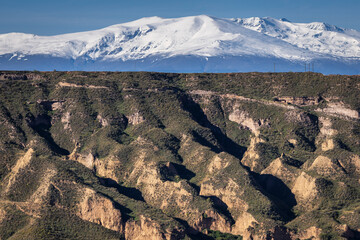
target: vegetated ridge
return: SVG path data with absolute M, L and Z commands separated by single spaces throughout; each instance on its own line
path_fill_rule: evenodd
M 326 75 L 312 73 L 277 73 L 187 74 L 144 72 L 4 72 L 0 76 L 0 239 L 321 239 L 359 239 L 360 219 L 360 133 L 359 112 L 360 76 Z

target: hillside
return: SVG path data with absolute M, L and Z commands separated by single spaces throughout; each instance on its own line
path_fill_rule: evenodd
M 141 72 L 16 72 L 2 71 L 0 75 L 0 239 L 282 239 L 360 239 L 360 100 L 360 76 L 334 75 L 327 76 L 315 73 L 244 73 L 222 74 L 185 74 Z
M 30 70 L 51 71 L 55 69 L 63 71 L 75 70 L 92 71 L 150 71 L 173 72 L 244 72 L 257 71 L 262 72 L 277 71 L 286 72 L 290 71 L 297 72 L 304 71 L 306 65 L 307 69 L 327 74 L 360 74 L 360 32 L 319 22 L 307 23 L 294 23 L 284 19 L 276 19 L 268 17 L 239 18 L 229 19 L 201 15 L 178 18 L 171 18 L 149 17 L 130 22 L 114 25 L 98 30 L 50 36 L 40 36 L 31 34 L 19 33 L 0 34 L 0 70 Z

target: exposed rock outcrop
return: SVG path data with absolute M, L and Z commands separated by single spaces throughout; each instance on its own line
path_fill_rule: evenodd
M 336 160 L 333 160 L 325 156 L 318 156 L 314 161 L 312 164 L 308 169 L 308 170 L 312 170 L 317 172 L 319 174 L 324 176 L 333 177 L 344 175 L 344 171 L 343 169 L 338 162 L 336 164 Z
M 233 107 L 233 111 L 229 114 L 229 120 L 237 123 L 244 127 L 249 129 L 255 136 L 256 137 L 258 137 L 260 133 L 260 128 L 265 122 L 265 120 L 255 120 L 248 116 L 250 115 L 243 111 L 240 111 L 236 105 Z
M 94 163 L 94 167 L 96 172 L 99 176 L 112 179 L 118 182 L 118 177 L 116 176 L 116 172 L 115 170 L 121 167 L 121 161 L 117 158 L 114 156 L 111 155 L 105 158 L 99 159 L 96 158 Z
M 8 72 L 10 73 L 0 73 L 0 80 L 41 80 L 45 79 L 40 75 L 35 73 L 29 73 L 31 72 L 19 74 Z
M 292 188 L 292 193 L 295 195 L 296 201 L 305 206 L 311 206 L 314 199 L 315 200 L 318 196 L 318 190 L 316 186 L 316 178 L 312 177 L 303 171 L 296 179 Z
M 176 213 L 177 217 L 187 220 L 192 227 L 196 230 L 201 231 L 204 229 L 218 230 L 228 232 L 231 225 L 204 200 L 196 196 L 196 190 L 184 180 L 177 182 L 162 180 L 161 174 L 157 164 L 153 162 L 145 161 L 146 157 L 146 153 L 144 152 L 139 155 L 137 162 L 134 164 L 134 168 L 128 178 L 131 181 L 136 181 L 137 188 L 141 189 L 144 198 L 148 203 L 165 211 L 166 212 Z M 204 213 L 208 213 L 210 217 L 204 217 Z M 199 204 L 206 205 L 199 209 Z
M 295 139 L 288 139 L 287 141 L 294 146 L 296 146 L 298 143 L 299 142 Z
M 21 170 L 26 168 L 30 163 L 33 155 L 34 154 L 34 150 L 33 148 L 29 148 L 24 155 L 17 160 L 16 164 L 12 167 L 11 171 L 7 177 L 6 185 L 5 186 L 4 191 L 5 195 L 10 189 L 13 184 L 19 176 L 18 175 Z
M 319 144 L 321 143 L 321 150 L 325 152 L 326 151 L 328 151 L 334 149 L 336 146 L 334 139 L 334 137 L 338 132 L 337 130 L 332 128 L 332 123 L 330 119 L 328 118 L 323 117 L 319 117 L 319 122 L 321 127 L 320 130 L 320 134 L 317 136 L 316 143 Z
M 159 224 L 150 218 L 140 215 L 139 220 L 135 221 L 130 221 L 126 222 L 125 229 L 125 240 L 148 240 L 150 239 L 155 240 L 170 240 L 181 239 L 184 237 L 184 233 L 183 229 L 172 228 L 168 228 L 164 230 Z
M 65 102 L 64 100 L 59 100 L 55 99 L 51 100 L 43 100 L 39 99 L 38 101 L 37 99 L 37 103 L 43 106 L 46 110 L 53 111 L 57 111 L 63 109 Z
M 317 97 L 305 97 L 307 96 L 301 97 L 293 97 L 289 96 L 287 97 L 277 97 L 275 101 L 283 102 L 284 103 L 296 105 L 301 106 L 311 106 L 319 104 L 321 98 Z
M 141 112 L 136 111 L 138 112 L 136 112 L 131 115 L 127 116 L 128 122 L 129 124 L 133 125 L 137 125 L 144 122 L 145 121 L 144 117 L 139 113 Z
M 225 168 L 230 164 L 226 157 L 226 156 L 218 155 L 217 155 L 213 158 L 208 166 L 208 171 L 210 175 L 214 174 L 221 170 Z
M 99 176 L 109 178 L 118 181 L 118 179 L 115 173 L 116 168 L 121 166 L 121 162 L 114 156 L 113 155 L 109 155 L 108 157 L 100 159 L 96 158 L 90 151 L 88 154 L 81 154 L 77 152 L 78 148 L 78 146 L 76 146 L 73 151 L 68 157 L 69 160 L 76 161 L 80 163 L 89 169 L 97 173 Z
M 219 231 L 226 233 L 230 233 L 231 231 L 231 223 L 217 212 L 213 210 L 205 210 L 205 212 L 194 222 L 192 226 L 195 230 L 199 231 L 203 231 L 204 229 L 208 229 L 212 230 Z
M 220 199 L 231 209 L 235 209 L 239 212 L 242 212 L 247 210 L 248 209 L 248 205 L 241 197 L 244 192 L 243 188 L 233 180 L 230 178 L 227 179 L 222 181 L 225 183 L 225 187 L 218 187 L 214 186 L 214 179 L 210 179 L 207 181 L 201 184 L 200 191 L 200 195 L 207 196 L 216 196 Z
M 108 87 L 104 86 L 86 85 L 88 84 L 82 85 L 81 85 L 73 83 L 63 82 L 59 82 L 58 85 L 60 87 L 65 87 L 78 88 L 82 88 L 99 89 L 108 89 Z
M 264 140 L 258 137 L 252 137 L 250 143 L 250 144 L 245 153 L 241 161 L 242 164 L 248 167 L 253 171 L 258 168 L 259 163 L 259 161 L 258 163 L 260 157 L 256 149 L 257 144 L 266 142 Z
M 290 122 L 294 122 L 299 124 L 303 126 L 307 126 L 312 125 L 314 121 L 308 113 L 298 110 L 293 110 L 291 111 L 287 111 L 285 114 L 285 119 Z
M 70 121 L 71 115 L 69 111 L 67 111 L 61 118 L 61 122 L 63 123 L 64 127 L 65 130 L 69 130 L 71 131 Z
M 355 154 L 351 156 L 350 157 L 350 162 L 353 166 L 354 167 L 354 171 L 357 173 L 360 173 L 360 157 L 359 155 L 355 155 Z M 350 172 L 349 170 L 348 172 Z
M 105 117 L 104 119 L 101 115 L 97 115 L 97 119 L 103 128 L 104 127 L 109 126 L 109 122 Z
M 319 121 L 321 125 L 320 132 L 322 134 L 326 136 L 333 136 L 337 134 L 337 130 L 333 129 L 332 127 L 332 123 L 330 119 L 328 118 L 323 117 L 319 117 Z
M 334 116 L 343 117 L 353 119 L 360 119 L 360 115 L 358 111 L 352 109 L 345 104 L 341 102 L 329 102 L 326 108 L 320 109 L 316 109 L 317 112 L 321 112 Z
M 94 190 L 87 188 L 79 192 L 82 197 L 78 206 L 78 210 L 76 213 L 81 219 L 95 223 L 100 225 L 104 227 L 121 233 L 124 229 L 124 224 L 120 210 L 115 207 L 113 202 L 109 199 L 96 193 Z
M 249 213 L 247 212 L 243 212 L 236 220 L 235 224 L 232 227 L 232 234 L 239 235 L 244 236 L 242 237 L 246 240 L 249 239 L 253 239 L 254 237 L 251 231 L 251 229 L 253 229 L 258 225 L 258 221 Z
M 326 151 L 327 151 L 331 150 L 335 148 L 335 143 L 333 139 L 326 139 L 321 145 L 321 150 L 325 152 Z
M 282 180 L 282 181 L 288 185 L 291 185 L 299 175 L 299 170 L 284 163 L 283 162 L 281 158 L 278 158 L 273 161 L 272 161 L 268 167 L 261 172 L 261 174 L 268 174 L 276 177 Z
M 340 159 L 338 159 L 338 162 L 342 168 L 347 174 L 351 174 L 355 177 L 360 178 L 360 176 L 358 176 L 360 173 L 360 157 L 359 155 L 347 152 L 346 151 L 346 156 Z
M 244 186 L 240 185 L 231 178 L 218 179 L 218 177 L 214 177 L 202 183 L 201 186 L 200 195 L 207 196 L 214 196 L 220 199 L 222 203 L 226 205 L 227 209 L 232 213 L 232 217 L 234 217 L 234 223 L 231 227 L 231 233 L 235 235 L 240 235 L 244 237 L 244 239 L 251 239 L 255 238 L 255 236 L 251 229 L 257 228 L 258 221 L 247 211 L 249 207 L 246 201 L 243 200 L 244 196 Z M 215 186 L 216 184 L 221 185 L 219 186 Z M 221 181 L 221 183 L 218 182 Z
M 294 106 L 289 105 L 281 103 L 274 101 L 259 99 L 248 98 L 246 97 L 233 94 L 220 94 L 216 92 L 201 90 L 193 90 L 188 93 L 191 95 L 195 95 L 209 98 L 209 97 L 213 96 L 222 98 L 222 99 L 227 101 L 229 100 L 233 100 L 241 102 L 256 103 L 263 105 L 271 106 L 275 106 L 281 108 L 293 110 L 297 108 Z
M 91 153 L 86 154 L 88 155 L 76 154 L 73 155 L 68 159 L 77 161 L 85 166 L 90 169 L 93 170 L 95 165 L 95 158 L 93 154 Z

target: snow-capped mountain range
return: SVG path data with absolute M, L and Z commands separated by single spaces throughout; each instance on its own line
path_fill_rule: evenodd
M 202 15 L 197 16 L 169 19 L 157 17 L 143 18 L 132 22 L 115 25 L 99 30 L 51 36 L 39 36 L 31 34 L 18 33 L 0 34 L 0 70 L 110 70 L 138 70 L 176 72 L 226 72 L 249 71 L 275 71 L 293 71 L 305 71 L 305 64 L 313 66 L 315 71 L 326 73 L 337 73 L 360 74 L 360 32 L 349 29 L 345 29 L 324 23 L 317 22 L 309 23 L 293 23 L 285 19 L 263 18 L 242 18 L 224 19 Z

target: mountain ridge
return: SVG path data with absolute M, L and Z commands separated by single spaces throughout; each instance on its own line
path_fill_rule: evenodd
M 172 72 L 164 62 L 169 60 L 176 62 L 178 66 L 174 68 L 174 72 L 193 72 L 183 63 L 189 55 L 194 63 L 201 71 L 220 72 L 227 72 L 230 65 L 230 71 L 245 71 L 238 68 L 239 62 L 244 65 L 249 57 L 252 67 L 247 71 L 271 71 L 274 63 L 281 64 L 290 71 L 302 71 L 305 63 L 316 62 L 319 67 L 318 71 L 325 73 L 331 73 L 332 68 L 328 62 L 340 66 L 340 73 L 357 74 L 360 61 L 360 33 L 354 30 L 345 29 L 324 23 L 293 23 L 268 17 L 262 18 L 237 18 L 227 19 L 200 15 L 196 16 L 169 19 L 169 18 L 152 17 L 142 18 L 131 22 L 113 25 L 98 30 L 50 36 L 41 36 L 30 34 L 16 33 L 0 34 L 0 67 L 4 70 L 50 70 L 56 69 L 65 70 L 143 70 Z M 203 62 L 212 57 L 215 66 L 207 67 L 199 61 L 199 57 Z M 40 65 L 46 61 L 54 67 L 51 69 Z M 222 58 L 240 58 L 236 61 L 223 61 Z M 106 69 L 108 64 L 114 63 L 119 66 L 113 66 Z M 138 69 L 129 67 L 129 62 L 131 66 L 137 64 Z

